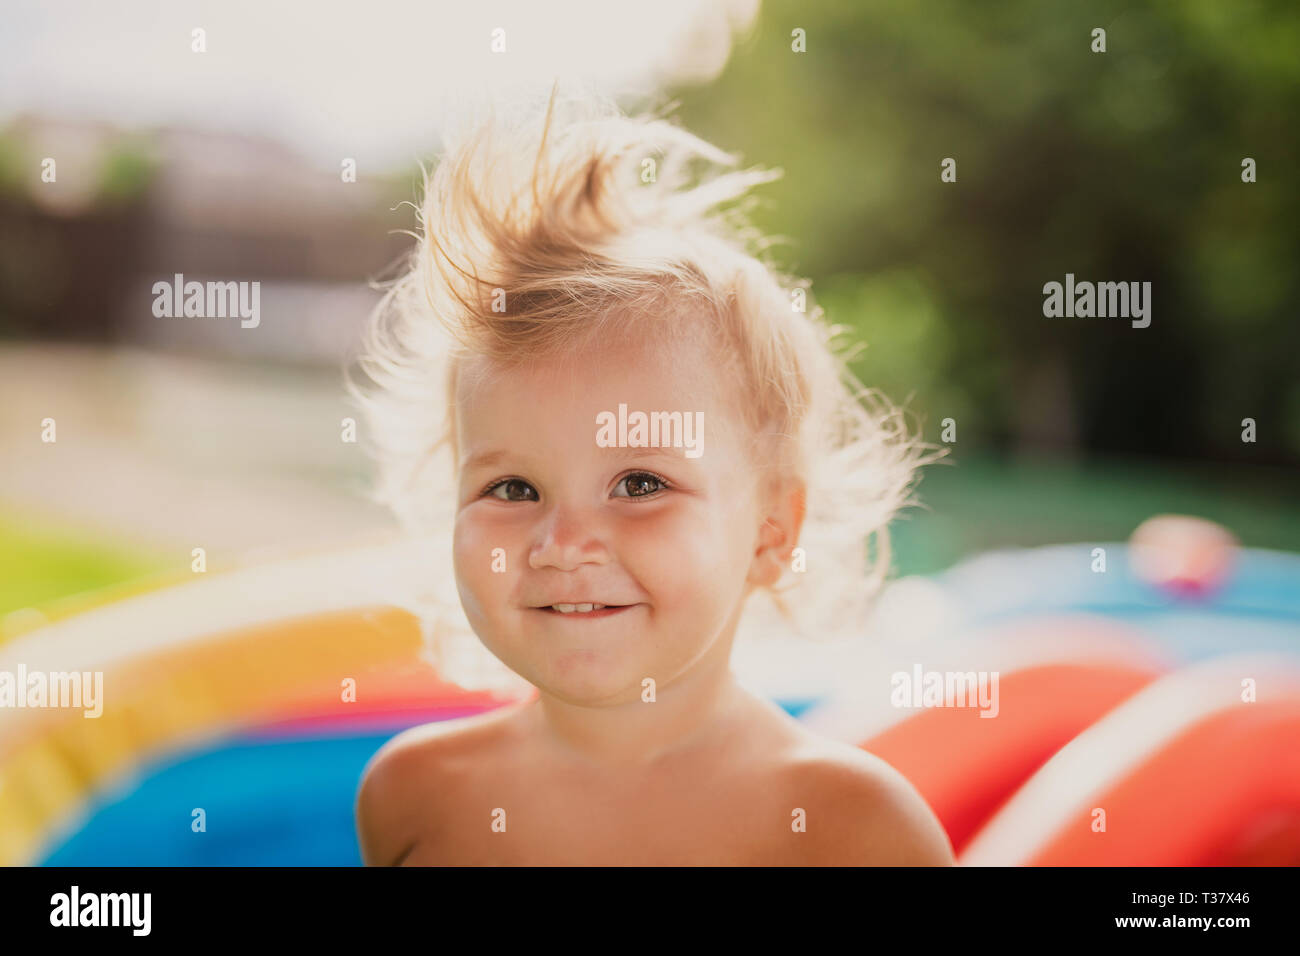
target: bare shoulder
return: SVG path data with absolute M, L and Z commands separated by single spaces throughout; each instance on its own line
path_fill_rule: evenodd
M 821 740 L 799 751 L 785 769 L 783 790 L 805 808 L 806 826 L 803 857 L 807 863 L 826 865 L 918 866 L 947 866 L 955 863 L 950 840 L 934 812 L 913 785 L 904 776 L 882 759 L 851 745 Z
M 363 771 L 355 804 L 356 824 L 363 865 L 398 865 L 438 820 L 438 808 L 453 800 L 464 781 L 472 754 L 481 756 L 499 738 L 510 715 L 496 711 L 490 713 L 425 724 L 405 730 L 388 741 L 371 757 Z

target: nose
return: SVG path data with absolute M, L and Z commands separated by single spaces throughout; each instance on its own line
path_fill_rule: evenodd
M 537 539 L 529 550 L 529 566 L 533 569 L 551 568 L 568 571 L 585 564 L 606 564 L 608 559 L 608 552 L 593 518 L 577 509 L 563 506 L 554 506 L 539 529 Z

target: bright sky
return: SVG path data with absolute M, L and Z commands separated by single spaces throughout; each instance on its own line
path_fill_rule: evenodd
M 724 66 L 735 32 L 752 24 L 759 0 L 377 0 L 325 0 L 293 3 L 270 0 L 5 0 L 0 9 L 0 125 L 26 111 L 61 119 L 102 119 L 126 126 L 163 123 L 264 133 L 282 138 L 325 166 L 336 167 L 340 155 L 387 168 L 428 154 L 445 110 L 484 92 L 547 91 L 558 74 L 617 96 L 658 88 L 666 77 L 706 83 Z M 192 52 L 194 28 L 206 30 L 206 53 Z M 504 30 L 505 52 L 493 52 L 494 30 Z

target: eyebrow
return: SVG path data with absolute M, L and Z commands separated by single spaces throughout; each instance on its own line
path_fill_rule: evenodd
M 687 462 L 691 460 L 681 453 L 685 450 L 671 447 L 637 446 L 628 446 L 604 449 L 620 460 L 647 458 L 669 459 L 675 462 Z M 462 466 L 462 471 L 468 471 L 472 469 L 497 465 L 511 454 L 508 450 L 501 449 L 478 452 L 470 456 Z
M 468 458 L 462 465 L 462 470 L 469 470 L 478 467 L 485 467 L 497 464 L 500 461 L 507 456 L 507 452 L 503 450 L 495 450 L 476 453 Z

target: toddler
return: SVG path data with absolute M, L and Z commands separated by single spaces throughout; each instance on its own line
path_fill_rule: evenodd
M 928 805 L 896 770 L 859 748 L 821 738 L 737 681 L 728 663 L 736 635 L 766 626 L 750 607 L 765 600 L 791 628 L 815 636 L 855 627 L 888 566 L 886 525 L 908 495 L 922 453 L 895 411 L 854 383 L 818 311 L 807 307 L 807 285 L 778 275 L 738 201 L 777 173 L 738 169 L 736 160 L 661 116 L 626 117 L 604 101 L 552 95 L 545 109 L 523 117 L 493 117 L 445 143 L 445 156 L 427 182 L 410 266 L 388 291 L 368 329 L 362 361 L 369 383 L 352 389 L 368 416 L 380 477 L 379 493 L 411 527 L 449 531 L 456 592 L 467 623 L 487 651 L 536 690 L 528 700 L 481 715 L 415 727 L 388 741 L 366 767 L 355 809 L 365 864 L 948 865 L 950 843 Z

